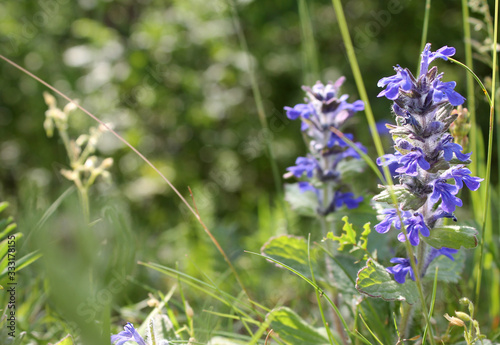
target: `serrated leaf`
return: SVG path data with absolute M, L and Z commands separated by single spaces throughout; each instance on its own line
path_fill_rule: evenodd
M 348 218 L 349 217 L 345 216 L 341 220 L 344 221 L 343 231 L 341 235 L 342 236 L 336 236 L 331 232 L 327 233 L 326 239 L 332 239 L 330 240 L 335 241 L 339 242 L 339 251 L 343 251 L 343 250 L 346 245 L 356 245 L 356 233 L 352 226 L 353 225 L 348 222 Z
M 354 229 L 347 216 L 343 216 L 342 221 L 344 222 L 343 231 L 341 236 L 336 236 L 331 232 L 327 233 L 326 239 L 330 239 L 339 243 L 338 251 L 343 251 L 346 245 L 353 245 L 351 252 L 358 250 L 367 250 L 367 235 L 371 232 L 370 227 L 370 223 L 366 223 L 363 227 L 364 231 L 360 235 L 359 240 L 357 239 L 356 232 Z M 366 254 L 365 259 L 366 259 Z
M 426 279 L 433 280 L 435 272 L 436 267 L 439 267 L 438 274 L 438 281 L 449 283 L 456 283 L 462 279 L 461 273 L 465 265 L 465 255 L 462 250 L 458 252 L 458 253 L 454 255 L 454 261 L 450 260 L 447 256 L 442 255 L 433 260 L 427 269 L 426 273 L 424 277 Z
M 328 339 L 317 330 L 307 323 L 298 315 L 290 309 L 285 307 L 281 307 L 271 311 L 266 317 L 266 321 L 270 324 L 269 328 L 279 335 L 280 338 L 286 343 L 294 345 L 314 345 L 329 344 Z
M 430 233 L 430 237 L 423 237 L 423 240 L 434 248 L 439 249 L 443 247 L 455 249 L 459 249 L 463 246 L 464 248 L 471 249 L 476 247 L 478 243 L 477 236 L 477 231 L 473 227 L 465 226 L 441 226 L 443 227 L 434 228 Z
M 317 216 L 317 210 L 319 205 L 317 197 L 315 193 L 310 191 L 301 192 L 297 183 L 294 184 L 285 184 L 285 200 L 289 203 L 291 208 L 299 214 L 304 216 L 315 217 Z
M 415 282 L 408 278 L 404 284 L 400 284 L 396 282 L 383 266 L 369 258 L 366 266 L 359 271 L 356 283 L 356 289 L 362 293 L 374 297 L 379 297 L 387 301 L 391 301 L 396 300 L 401 301 L 405 301 L 410 304 L 414 304 L 418 299 L 418 291 Z
M 308 261 L 308 256 L 307 241 L 303 238 L 290 235 L 284 235 L 276 237 L 272 237 L 269 241 L 265 243 L 261 249 L 261 254 L 272 258 L 287 265 L 308 277 L 310 277 L 310 269 Z M 318 250 L 314 248 L 310 248 L 311 260 L 311 264 L 313 267 L 314 272 L 318 272 L 317 257 Z M 281 268 L 283 266 L 276 265 Z
M 370 223 L 366 223 L 363 228 L 364 230 L 361 234 L 360 239 L 360 243 L 359 241 L 358 245 L 365 250 L 367 250 L 368 239 L 368 235 L 372 232 L 371 231 Z

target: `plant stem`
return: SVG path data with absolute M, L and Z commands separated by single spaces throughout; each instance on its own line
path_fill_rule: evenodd
M 470 135 L 470 145 L 472 152 L 477 152 L 477 145 L 476 112 L 473 75 L 469 73 L 466 74 L 467 90 L 467 100 L 471 126 Z M 464 33 L 465 59 L 466 65 L 473 69 L 471 37 L 471 33 L 469 19 L 469 10 L 467 0 L 462 0 L 463 27 Z M 469 166 L 472 176 L 477 176 L 477 163 L 473 160 Z
M 419 52 L 421 52 L 424 50 L 427 39 L 428 27 L 430 14 L 431 4 L 431 0 L 426 0 L 425 9 L 424 20 L 422 33 L 421 40 L 421 44 Z M 420 68 L 421 64 L 419 62 L 417 68 L 418 72 L 417 75 L 420 75 Z
M 490 104 L 490 112 L 489 129 L 487 162 L 485 180 L 485 196 L 483 218 L 481 232 L 480 256 L 478 273 L 476 282 L 475 301 L 475 307 L 477 308 L 479 304 L 482 272 L 483 268 L 484 254 L 485 231 L 487 218 L 487 214 L 490 202 L 490 183 L 491 167 L 492 153 L 493 131 L 495 109 L 496 89 L 496 81 L 497 53 L 498 31 L 498 22 L 499 0 L 495 0 L 494 33 L 492 45 L 492 79 L 491 83 L 492 89 L 492 96 Z

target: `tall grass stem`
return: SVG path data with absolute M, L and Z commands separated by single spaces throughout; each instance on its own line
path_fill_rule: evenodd
M 429 23 L 431 4 L 431 0 L 426 0 L 425 7 L 424 19 L 422 32 L 420 49 L 419 52 L 423 51 L 427 42 L 428 27 Z M 418 72 L 417 75 L 420 75 L 420 68 L 421 64 L 419 62 L 417 68 Z
M 341 33 L 351 67 L 356 83 L 360 97 L 365 102 L 365 113 L 373 138 L 376 149 L 379 156 L 383 156 L 384 152 L 379 134 L 377 130 L 373 114 L 361 73 L 356 57 L 348 27 L 340 0 L 332 0 Z M 431 345 L 435 345 L 433 337 L 424 296 L 423 289 L 411 245 L 406 238 L 405 246 L 411 262 L 411 266 L 414 270 L 422 308 L 423 315 L 426 323 L 429 327 L 429 337 Z M 393 184 L 391 176 L 388 167 L 384 166 L 384 172 L 386 179 L 392 187 Z M 396 207 L 401 223 L 403 223 L 396 198 L 390 187 L 392 200 Z M 404 228 L 402 232 L 406 235 L 406 231 Z
M 497 55 L 498 29 L 498 22 L 499 0 L 495 0 L 494 21 L 494 33 L 492 45 L 492 77 L 491 84 L 492 96 L 490 104 L 489 130 L 486 172 L 485 179 L 485 193 L 484 208 L 481 231 L 480 255 L 479 262 L 479 267 L 477 275 L 475 297 L 475 307 L 477 308 L 480 300 L 481 280 L 484 261 L 484 254 L 485 232 L 488 210 L 490 203 L 490 183 L 491 171 L 492 151 L 494 126 L 495 104 L 496 97 Z

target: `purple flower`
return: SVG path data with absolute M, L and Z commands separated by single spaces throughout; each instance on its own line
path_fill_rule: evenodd
M 448 82 L 441 82 L 437 77 L 433 84 L 434 91 L 433 98 L 434 102 L 439 102 L 447 99 L 451 105 L 456 106 L 463 104 L 466 99 L 454 90 L 455 86 L 456 86 L 456 82 L 452 81 Z
M 409 73 L 398 65 L 398 66 L 394 68 L 397 73 L 393 76 L 389 77 L 385 77 L 379 80 L 377 86 L 382 87 L 386 86 L 386 89 L 380 92 L 376 97 L 380 97 L 384 96 L 391 100 L 397 99 L 400 86 L 404 91 L 409 91 L 412 87 L 412 81 Z
M 314 114 L 314 108 L 309 104 L 298 104 L 293 107 L 293 108 L 286 106 L 284 107 L 285 111 L 286 109 L 287 117 L 292 120 L 295 120 L 300 117 L 307 119 L 313 114 Z
M 400 158 L 398 163 L 402 166 L 395 170 L 399 173 L 404 173 L 410 176 L 417 176 L 418 174 L 417 169 L 417 165 L 421 167 L 422 169 L 426 170 L 430 169 L 430 165 L 425 159 L 425 155 L 421 148 L 415 147 L 412 151 L 401 157 Z
M 335 83 L 339 85 L 335 85 L 330 82 L 325 85 L 318 81 L 316 83 L 312 88 L 304 87 L 305 91 L 311 91 L 315 98 L 321 101 L 328 101 L 336 96 L 338 89 L 341 85 L 345 79 L 345 77 L 342 77 Z
M 472 191 L 478 190 L 480 186 L 480 182 L 484 180 L 483 178 L 469 176 L 472 172 L 467 168 L 462 165 L 460 166 L 456 166 L 451 168 L 444 172 L 442 176 L 443 179 L 447 179 L 452 178 L 455 180 L 455 184 L 459 189 L 463 189 L 463 183 L 465 183 L 468 188 Z
M 454 256 L 453 258 L 452 254 L 455 254 L 459 251 L 456 249 L 454 249 L 443 247 L 441 249 L 431 248 L 429 255 L 428 261 L 430 262 L 440 255 L 443 255 L 447 257 L 451 260 L 454 261 Z
M 431 44 L 427 43 L 421 55 L 421 59 L 420 76 L 425 75 L 428 71 L 428 67 L 431 62 L 439 57 L 447 62 L 448 58 L 454 55 L 456 51 L 455 48 L 451 47 L 445 46 L 439 49 L 433 53 L 430 50 Z
M 296 166 L 292 166 L 286 169 L 289 171 L 296 177 L 299 178 L 305 173 L 308 178 L 312 178 L 315 170 L 318 166 L 318 163 L 315 158 L 298 157 L 295 162 Z
M 341 147 L 345 147 L 349 145 L 337 135 L 335 133 L 331 132 L 331 134 L 327 144 L 328 147 L 331 148 L 336 145 Z M 354 138 L 352 134 L 347 133 L 343 135 L 352 142 Z
M 442 179 L 437 179 L 431 184 L 433 187 L 433 191 L 430 197 L 430 201 L 433 203 L 437 203 L 440 198 L 442 199 L 441 207 L 445 212 L 452 213 L 455 211 L 456 206 L 461 207 L 463 204 L 461 200 L 455 196 L 458 192 L 460 188 L 456 185 L 451 185 L 446 183 L 446 180 Z
M 346 205 L 348 209 L 352 209 L 357 208 L 362 201 L 363 201 L 363 197 L 361 196 L 355 199 L 353 198 L 354 194 L 350 192 L 344 193 L 337 191 L 336 190 L 334 198 L 334 203 L 336 208 L 340 208 L 344 203 Z
M 440 207 L 438 207 L 438 208 L 434 214 L 432 215 L 434 221 L 437 221 L 438 219 L 445 218 L 449 218 L 456 222 L 457 222 L 457 218 L 455 217 L 453 213 L 446 212 Z
M 341 76 L 335 83 L 329 82 L 325 85 L 318 80 L 315 85 L 311 87 L 305 86 L 302 87 L 303 90 L 311 94 L 316 99 L 324 102 L 328 102 L 336 97 L 338 93 L 339 89 L 345 80 L 345 77 Z
M 124 331 L 120 332 L 119 334 L 113 335 L 111 337 L 111 342 L 112 344 L 116 342 L 116 344 L 114 345 L 121 345 L 128 341 L 133 341 L 140 345 L 146 345 L 145 341 L 144 340 L 138 333 L 133 326 L 133 324 L 129 322 L 124 327 Z
M 391 164 L 398 163 L 399 166 L 399 159 L 403 156 L 398 152 L 400 151 L 397 151 L 393 154 L 386 154 L 376 159 L 376 161 L 377 165 L 382 166 L 393 165 Z
M 423 216 L 419 213 L 415 213 L 413 216 L 408 218 L 403 221 L 406 226 L 406 230 L 408 239 L 413 246 L 417 246 L 420 240 L 419 238 L 419 234 L 422 234 L 422 236 L 427 237 L 430 235 L 430 231 L 426 225 Z M 406 239 L 403 232 L 398 234 L 398 240 L 403 243 Z
M 320 190 L 314 187 L 310 182 L 302 181 L 300 182 L 298 182 L 298 184 L 300 192 L 305 193 L 303 192 L 311 191 L 317 194 L 319 198 L 320 194 Z
M 361 159 L 360 155 L 354 148 L 350 147 L 343 151 L 342 153 L 338 154 L 333 163 L 333 167 L 336 167 L 337 164 L 344 159 L 351 157 L 355 159 Z M 360 143 L 355 143 L 355 144 L 358 148 L 360 150 L 366 154 L 367 153 L 367 149 Z
M 393 224 L 396 229 L 401 229 L 401 221 L 397 213 L 397 209 L 391 208 L 393 209 L 387 209 L 383 211 L 382 210 L 382 214 L 386 215 L 384 219 L 379 224 L 375 225 L 375 230 L 380 233 L 384 233 L 388 232 Z M 408 217 L 411 216 L 411 213 L 407 211 L 401 211 L 401 214 L 402 218 Z
M 415 282 L 415 276 L 412 268 L 410 259 L 404 258 L 393 258 L 389 261 L 392 263 L 396 263 L 397 265 L 390 267 L 386 268 L 386 271 L 394 275 L 394 279 L 400 284 L 404 284 L 406 279 L 407 274 L 410 274 L 410 278 Z
M 451 142 L 447 142 L 449 143 L 445 143 L 442 147 L 443 151 L 443 157 L 444 157 L 446 161 L 450 161 L 453 157 L 454 152 L 457 159 L 463 162 L 468 160 L 472 154 L 472 152 L 467 154 L 463 154 L 462 151 L 463 149 L 461 145 Z

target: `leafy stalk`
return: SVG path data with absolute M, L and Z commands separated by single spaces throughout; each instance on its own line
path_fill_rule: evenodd
M 340 0 L 332 0 L 341 33 L 351 67 L 361 99 L 365 102 L 365 113 L 373 138 L 377 153 L 380 157 L 384 155 L 384 152 L 379 134 L 377 130 L 373 114 L 357 60 L 345 17 L 343 10 L 342 5 Z M 430 332 L 429 337 L 431 345 L 435 345 L 430 324 L 421 281 L 411 245 L 406 238 L 405 246 L 410 258 L 412 269 L 414 270 L 421 303 L 422 310 L 426 323 L 429 327 Z M 397 200 L 390 187 L 391 197 L 398 213 L 401 223 L 403 223 L 401 215 L 397 206 Z M 388 167 L 384 166 L 384 173 L 387 180 L 392 187 L 393 185 Z M 403 228 L 403 232 L 406 237 L 406 232 Z

